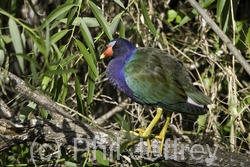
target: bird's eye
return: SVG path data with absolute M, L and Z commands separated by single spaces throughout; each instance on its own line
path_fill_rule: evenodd
M 115 45 L 112 47 L 117 48 L 120 46 Z

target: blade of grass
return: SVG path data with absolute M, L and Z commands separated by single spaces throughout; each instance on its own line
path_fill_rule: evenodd
M 95 65 L 97 61 L 96 59 L 95 50 L 95 46 L 93 40 L 93 39 L 89 30 L 85 23 L 82 20 L 81 23 L 82 26 L 80 26 L 80 29 L 84 40 L 88 47 L 90 52 L 93 59 L 93 61 L 94 65 Z M 96 70 L 96 65 L 95 68 Z M 96 77 L 98 77 L 97 75 Z
M 60 65 L 62 67 L 64 67 L 69 64 L 73 62 L 74 59 L 76 59 L 77 55 L 75 54 L 71 55 L 69 55 L 69 56 L 61 60 Z
M 220 26 L 225 34 L 228 29 L 229 24 L 230 20 L 229 20 L 231 16 L 230 15 L 230 8 L 231 8 L 229 3 L 226 3 L 223 8 L 223 15 L 221 15 L 220 20 Z
M 0 51 L 0 66 L 2 66 L 5 59 L 5 54 L 3 50 L 1 48 Z
M 55 75 L 54 77 L 53 88 L 51 93 L 52 97 L 52 100 L 58 102 L 59 102 L 61 91 L 62 93 L 63 88 L 62 88 L 63 86 L 62 77 L 58 76 L 60 75 Z
M 157 36 L 157 32 L 154 26 L 149 17 L 148 12 L 143 1 L 141 0 L 140 3 L 144 19 L 146 24 L 152 33 L 155 37 Z
M 119 33 L 120 37 L 125 38 L 125 27 L 123 21 L 121 20 L 119 24 Z
M 250 45 L 250 28 L 249 26 L 248 31 L 246 37 L 246 42 L 245 40 L 246 45 Z M 250 50 L 250 47 L 248 47 L 249 48 Z M 249 53 L 249 52 L 248 51 L 248 53 Z
M 60 31 L 56 33 L 52 36 L 51 35 L 50 41 L 51 43 L 55 43 L 64 37 L 69 31 L 70 30 L 63 30 L 61 31 Z
M 77 12 L 78 7 L 74 6 L 76 7 L 74 7 L 71 9 L 67 18 L 67 25 L 73 24 L 72 23 L 74 20 L 75 16 Z
M 87 103 L 88 107 L 92 101 L 94 93 L 95 85 L 95 80 L 96 76 L 95 75 L 90 68 L 89 66 L 88 69 L 88 90 Z
M 222 12 L 225 4 L 226 0 L 218 0 L 216 6 L 216 10 L 217 20 L 218 22 L 221 17 Z
M 67 13 L 69 12 L 71 8 L 75 6 L 75 4 L 70 4 L 66 3 L 66 4 L 61 5 L 50 13 L 48 17 L 46 19 L 42 24 L 40 27 L 40 31 L 50 24 L 52 21 L 56 19 L 63 14 Z
M 116 31 L 120 21 L 120 15 L 118 15 L 120 14 L 116 15 L 112 21 L 111 25 L 110 26 L 111 33 L 114 34 Z
M 107 36 L 108 36 L 109 40 L 112 40 L 113 39 L 111 31 L 109 26 L 100 9 L 91 1 L 89 1 L 89 5 L 91 10 L 95 16 L 97 20 L 103 29 Z
M 75 76 L 75 89 L 77 104 L 78 112 L 81 113 L 85 114 L 84 113 L 84 108 L 82 98 L 80 84 L 79 80 L 77 76 Z
M 21 39 L 21 35 L 19 31 L 18 27 L 16 23 L 13 19 L 9 18 L 9 23 L 8 21 L 10 34 L 11 35 L 12 41 L 16 54 L 24 54 L 24 52 L 23 43 Z M 23 74 L 24 72 L 24 60 L 22 56 L 17 56 L 17 58 L 20 68 L 22 72 Z
M 35 35 L 29 31 L 26 31 L 29 36 L 35 44 L 38 50 L 44 55 L 46 55 L 46 46 L 44 41 L 41 36 L 37 34 L 38 35 Z
M 109 166 L 109 162 L 106 156 L 102 151 L 98 150 L 95 151 L 96 155 L 95 154 L 96 158 L 96 159 L 99 164 L 103 166 Z
M 84 58 L 88 64 L 88 65 L 93 73 L 97 78 L 98 74 L 96 67 L 94 63 L 93 58 L 88 51 L 81 41 L 80 41 L 76 39 L 76 43 L 78 47 Z
M 125 9 L 124 5 L 123 4 L 120 0 L 114 0 L 114 2 L 115 2 L 124 9 Z
M 79 19 L 81 27 L 80 25 L 80 29 L 83 37 L 85 41 L 89 48 L 89 44 L 92 48 L 96 48 L 95 47 L 93 40 L 93 39 L 89 30 L 83 19 Z
M 46 49 L 46 56 L 50 55 L 49 54 L 51 45 L 50 40 L 50 33 L 48 25 L 46 28 L 46 41 L 45 39 L 46 43 L 45 41 Z
M 62 74 L 63 89 L 62 91 L 61 98 L 61 103 L 64 104 L 65 104 L 65 102 L 68 92 L 68 79 L 67 74 Z
M 49 71 L 44 72 L 44 75 L 53 75 L 51 74 L 55 75 L 56 73 L 56 75 L 70 73 L 75 73 L 79 71 L 75 69 L 55 69 L 57 70 Z
M 83 18 L 78 18 L 74 20 L 73 25 L 81 21 L 83 21 L 86 25 L 88 27 L 96 27 L 100 26 L 100 25 L 97 20 L 96 18 L 92 17 L 81 17 Z M 66 19 L 63 19 L 59 21 L 62 21 L 60 22 L 66 23 Z

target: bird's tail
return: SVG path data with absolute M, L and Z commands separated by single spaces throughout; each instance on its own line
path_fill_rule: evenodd
M 206 106 L 206 105 L 199 106 L 185 102 L 187 103 L 182 103 L 168 104 L 168 105 L 159 103 L 158 106 L 162 108 L 167 111 L 169 111 L 181 113 L 193 115 L 199 115 L 206 114 L 208 109 Z

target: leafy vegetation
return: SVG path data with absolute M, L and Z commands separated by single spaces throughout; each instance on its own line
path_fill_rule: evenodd
M 185 134 L 197 136 L 210 136 L 214 143 L 219 143 L 232 152 L 248 153 L 250 144 L 249 131 L 250 77 L 214 32 L 190 5 L 184 1 L 135 1 L 94 1 L 71 0 L 63 1 L 15 1 L 1 0 L 0 5 L 0 60 L 1 70 L 8 70 L 22 78 L 29 86 L 46 94 L 54 101 L 71 108 L 75 117 L 83 121 L 83 115 L 96 120 L 117 105 L 124 101 L 127 97 L 117 92 L 110 86 L 105 78 L 105 62 L 99 61 L 99 56 L 109 41 L 117 37 L 125 37 L 138 46 L 157 47 L 167 51 L 181 60 L 190 72 L 195 84 L 212 99 L 213 103 L 209 107 L 208 115 L 198 117 L 176 114 L 172 115 L 172 123 Z M 248 11 L 249 1 L 237 0 L 233 1 L 225 0 L 202 0 L 200 4 L 212 18 L 228 36 L 246 59 L 250 59 L 250 16 Z M 154 114 L 153 109 L 129 101 L 125 111 L 111 117 L 101 125 L 107 128 L 115 128 L 134 129 L 140 127 L 146 127 Z M 1 89 L 0 96 L 9 106 L 21 120 L 29 119 L 40 115 L 45 119 L 50 119 L 50 115 L 43 109 L 31 102 L 27 101 L 4 87 L 4 81 L 0 81 Z M 104 153 L 100 151 L 96 152 L 97 162 L 88 159 L 92 151 L 78 153 L 80 158 L 75 162 L 73 153 L 61 145 L 62 153 L 58 163 L 68 166 L 107 166 L 122 163 L 125 159 L 115 162 L 103 160 Z M 0 166 L 9 166 L 15 164 L 21 166 L 29 166 L 33 165 L 30 152 L 30 143 L 23 143 L 0 153 Z M 132 159 L 131 166 L 147 165 L 147 161 L 138 162 Z M 46 162 L 41 161 L 41 165 L 51 165 L 56 164 L 56 158 Z M 153 131 L 157 134 L 161 128 L 161 123 L 158 128 Z M 150 165 L 157 165 L 156 161 Z M 39 159 L 37 152 L 35 158 Z

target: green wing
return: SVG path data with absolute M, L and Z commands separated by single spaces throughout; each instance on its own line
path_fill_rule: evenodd
M 201 104 L 207 104 L 211 101 L 194 87 L 188 73 L 180 62 L 176 58 L 161 50 L 153 48 L 138 48 L 135 54 L 125 64 L 124 72 L 126 81 L 129 87 L 132 91 L 134 97 L 143 103 L 150 105 L 158 106 L 171 111 L 177 112 L 181 112 L 190 113 L 191 111 L 186 110 L 194 110 L 195 106 L 191 107 L 184 105 L 189 105 L 187 102 L 188 96 L 193 99 L 196 103 Z

